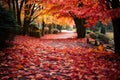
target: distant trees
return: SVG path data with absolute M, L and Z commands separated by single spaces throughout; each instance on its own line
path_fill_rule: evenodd
M 7 9 L 13 12 L 14 16 L 14 18 L 15 18 L 18 25 L 21 26 L 22 30 L 22 34 L 24 35 L 28 34 L 29 26 L 31 22 L 32 22 L 40 15 L 39 12 L 42 8 L 40 0 L 39 2 L 37 2 L 30 0 L 2 0 L 2 4 L 3 3 L 5 4 L 1 5 L 6 7 L 7 5 Z

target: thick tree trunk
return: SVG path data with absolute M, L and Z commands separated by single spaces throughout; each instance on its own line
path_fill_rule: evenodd
M 86 29 L 84 25 L 85 19 L 80 19 L 76 17 L 75 16 L 74 21 L 76 25 L 77 37 L 78 38 L 85 38 Z
M 120 18 L 114 18 L 116 19 L 112 19 L 112 21 L 114 29 L 114 35 L 115 49 L 115 53 L 119 54 L 120 56 Z M 112 0 L 111 5 L 112 3 L 112 8 L 114 9 L 120 7 L 119 2 L 119 0 Z
M 7 0 L 9 1 L 7 2 L 9 7 L 9 10 L 11 10 L 11 0 Z
M 27 18 L 27 16 L 24 20 L 23 31 L 23 35 L 24 35 L 28 34 L 28 30 L 30 22 Z
M 114 19 L 112 20 L 114 28 L 114 36 L 115 48 L 115 53 L 116 53 L 120 54 L 120 18 L 116 19 Z
M 20 12 L 18 1 L 19 0 L 16 0 L 16 4 L 17 14 L 17 19 L 18 25 L 21 25 L 21 21 L 20 16 L 21 13 Z
M 27 4 L 28 0 L 26 0 L 25 3 L 25 12 L 24 17 L 25 15 L 24 19 L 23 30 L 23 35 L 26 35 L 28 32 L 28 30 L 30 22 L 30 18 L 29 13 L 30 13 L 29 9 L 29 5 Z
M 12 0 L 13 11 L 15 20 L 16 20 L 16 9 L 14 0 Z

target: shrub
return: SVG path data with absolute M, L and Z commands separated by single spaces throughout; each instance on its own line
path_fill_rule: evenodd
M 35 30 L 37 31 L 32 31 L 30 34 L 30 36 L 39 38 L 40 36 L 41 38 L 41 31 L 39 30 Z
M 98 39 L 103 42 L 105 43 L 109 43 L 109 38 L 103 34 L 102 33 L 100 34 L 99 32 L 98 37 Z
M 49 28 L 47 27 L 44 28 L 44 33 L 47 34 L 49 33 Z
M 96 39 L 97 39 L 98 35 L 96 33 L 92 32 L 90 32 L 89 35 L 91 38 Z
M 101 27 L 101 31 L 99 31 L 103 34 L 106 34 L 106 30 L 105 27 Z
M 52 33 L 55 34 L 56 34 L 60 31 L 57 29 L 52 29 Z
M 15 20 L 14 19 L 10 13 L 11 12 L 6 11 L 5 9 L 0 6 L 0 49 L 2 49 L 8 46 L 10 42 L 14 39 L 16 28 L 15 24 Z
M 16 33 L 17 35 L 21 35 L 22 33 L 22 27 L 18 25 L 16 25 Z

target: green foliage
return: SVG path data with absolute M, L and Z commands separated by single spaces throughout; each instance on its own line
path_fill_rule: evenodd
M 90 35 L 88 36 L 96 40 L 99 40 L 100 42 L 107 43 L 108 44 L 110 40 L 107 36 L 99 32 L 94 32 L 87 30 L 87 34 Z
M 101 27 L 101 31 L 99 31 L 103 34 L 106 34 L 106 30 L 105 27 Z
M 41 37 L 41 31 L 37 26 L 36 24 L 30 24 L 29 31 L 29 35 L 33 37 L 37 37 L 37 38 Z
M 39 29 L 36 24 L 30 24 L 29 29 L 33 31 L 38 30 L 39 30 Z
M 98 39 L 104 43 L 109 43 L 109 39 L 110 40 L 108 37 L 101 33 L 98 34 Z
M 39 30 L 35 30 L 37 31 L 32 31 L 30 34 L 30 36 L 39 38 L 40 36 L 41 38 L 41 31 Z
M 16 30 L 15 21 L 13 17 L 10 12 L 5 10 L 5 9 L 0 6 L 0 49 L 5 48 L 7 44 L 8 47 L 8 43 L 10 43 L 14 38 Z
M 16 35 L 21 35 L 22 33 L 22 27 L 20 25 L 16 25 Z
M 90 32 L 89 35 L 91 38 L 96 39 L 97 39 L 98 35 L 96 33 L 92 32 Z

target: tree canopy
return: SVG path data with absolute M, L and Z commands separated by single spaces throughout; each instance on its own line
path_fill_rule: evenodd
M 51 8 L 47 9 L 46 13 L 50 13 L 51 11 L 51 15 L 52 13 L 55 17 L 55 14 L 58 18 L 61 17 L 68 17 L 72 16 L 68 13 L 71 12 L 73 16 L 75 16 L 79 18 L 87 18 L 86 22 L 86 24 L 87 22 L 86 27 L 90 27 L 90 26 L 95 24 L 98 20 L 103 22 L 105 24 L 112 18 L 120 17 L 119 15 L 120 11 L 120 9 L 119 8 L 115 9 L 113 9 L 112 10 L 111 5 L 109 0 L 71 0 L 73 1 L 69 0 L 44 0 L 43 2 L 46 4 L 50 4 L 50 5 L 52 4 Z M 109 2 L 111 10 L 110 8 L 109 10 L 107 4 L 108 4 Z

